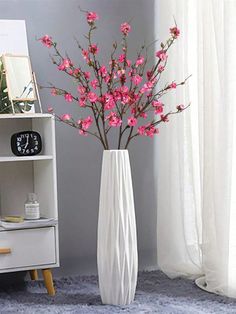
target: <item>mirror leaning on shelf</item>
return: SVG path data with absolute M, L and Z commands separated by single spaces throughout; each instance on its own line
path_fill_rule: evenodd
M 42 113 L 42 109 L 39 95 L 37 85 L 35 73 L 32 72 L 30 60 L 28 56 L 23 56 L 8 54 L 3 54 L 0 59 L 0 113 L 35 113 L 36 111 L 35 100 L 38 104 L 38 111 Z

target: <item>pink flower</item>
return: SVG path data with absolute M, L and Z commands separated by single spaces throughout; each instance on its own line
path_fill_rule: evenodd
M 110 81 L 110 75 L 107 75 L 104 79 L 105 83 L 109 83 Z
M 106 77 L 107 73 L 107 70 L 105 66 L 103 66 L 105 65 L 101 66 L 98 72 L 99 74 L 102 78 Z
M 143 64 L 145 59 L 143 56 L 142 56 L 138 57 L 138 58 L 135 65 L 136 65 L 137 68 L 138 66 Z
M 72 102 L 73 101 L 73 97 L 70 93 L 66 93 L 64 96 L 65 100 L 68 102 Z
M 129 117 L 128 120 L 128 125 L 131 126 L 135 126 L 137 123 L 137 119 L 134 117 Z
M 53 46 L 52 37 L 50 36 L 47 35 L 43 36 L 43 37 L 39 39 L 43 45 L 47 47 L 47 48 L 51 48 L 52 44 Z
M 64 114 L 59 118 L 63 121 L 67 121 L 71 120 L 71 116 L 72 118 L 71 114 Z
M 123 95 L 124 94 L 129 92 L 129 90 L 128 86 L 124 85 L 120 87 L 120 91 Z
M 89 51 L 82 49 L 82 54 L 83 58 L 87 61 L 89 60 Z
M 81 97 L 79 100 L 79 106 L 81 107 L 85 107 L 86 105 L 86 98 L 85 97 Z
M 149 82 L 146 82 L 140 90 L 140 93 L 148 92 L 152 90 L 153 86 L 153 83 L 151 81 L 147 81 Z
M 131 100 L 131 96 L 130 98 L 129 94 L 124 94 L 122 98 L 122 99 L 121 103 L 124 104 L 122 105 L 129 104 Z
M 141 76 L 137 74 L 137 75 L 134 76 L 130 79 L 133 81 L 134 85 L 139 85 L 141 83 L 142 79 L 142 77 Z
M 96 44 L 93 44 L 89 46 L 89 52 L 95 55 L 96 54 L 100 51 L 99 50 Z
M 179 111 L 183 111 L 184 109 L 184 105 L 182 104 L 178 105 L 177 104 L 176 109 Z
M 76 77 L 77 76 L 80 74 L 80 70 L 81 69 L 78 68 L 74 69 L 73 73 Z
M 171 89 L 176 89 L 177 85 L 175 82 L 173 82 L 167 87 Z
M 153 138 L 154 135 L 159 133 L 159 130 L 153 126 L 151 124 L 151 126 L 146 128 L 146 132 L 145 132 L 146 134 L 145 135 L 151 138 Z
M 84 75 L 85 79 L 89 80 L 91 75 L 91 73 L 89 72 L 84 72 Z
M 127 59 L 126 62 L 127 67 L 130 67 L 131 65 L 131 61 Z
M 56 88 L 52 88 L 51 91 L 51 95 L 53 96 L 57 96 L 58 94 L 57 89 Z
M 123 75 L 125 75 L 125 69 L 121 69 L 117 71 L 117 74 L 119 78 Z
M 163 67 L 165 66 L 159 65 L 158 67 L 158 71 L 159 73 L 163 72 L 165 68 Z
M 85 130 L 89 129 L 91 125 L 93 122 L 93 120 L 91 116 L 89 116 L 85 119 L 81 120 L 82 129 Z
M 54 110 L 53 107 L 49 106 L 47 109 L 47 110 L 49 113 L 53 113 Z
M 117 113 L 113 112 L 112 112 L 104 119 L 107 120 L 108 120 L 108 124 L 113 127 L 118 127 L 122 124 L 122 120 L 118 117 Z
M 141 134 L 141 136 L 145 135 L 145 133 L 146 127 L 144 126 L 140 126 L 139 128 L 138 126 L 138 132 L 140 136 Z
M 148 124 L 145 126 L 140 126 L 138 129 L 138 131 L 139 135 L 143 136 L 147 136 L 153 138 L 154 134 L 158 134 L 159 132 L 159 130 L 152 125 Z
M 135 75 L 136 71 L 132 69 L 128 72 L 128 76 L 131 77 L 134 75 Z
M 118 62 L 123 63 L 124 62 L 126 57 L 125 54 L 121 54 L 118 58 Z
M 131 30 L 131 26 L 126 22 L 124 23 L 122 23 L 120 27 L 120 31 L 122 32 L 124 36 L 127 36 L 128 34 Z
M 153 71 L 149 70 L 150 71 L 147 71 L 146 75 L 148 80 L 152 80 L 151 79 L 153 75 Z
M 98 86 L 98 81 L 99 80 L 95 79 L 90 82 L 90 83 L 92 87 L 96 90 L 96 89 Z
M 152 105 L 154 108 L 161 106 L 163 106 L 163 103 L 161 101 L 157 100 L 153 100 Z
M 86 88 L 80 85 L 77 87 L 78 92 L 82 95 L 84 95 L 86 91 Z
M 168 115 L 162 115 L 160 116 L 162 121 L 164 122 L 168 122 L 169 120 Z
M 72 66 L 73 66 L 73 65 L 70 59 L 66 58 L 68 59 L 63 59 L 62 64 L 64 67 L 64 68 L 68 68 Z
M 145 120 L 147 117 L 147 113 L 146 112 L 142 112 L 141 114 L 140 112 L 140 117 L 144 118 Z
M 61 63 L 58 67 L 59 72 L 60 71 L 64 71 L 65 69 L 65 67 L 63 63 Z
M 180 31 L 176 26 L 172 28 L 170 28 L 170 32 L 173 37 L 176 38 L 180 35 Z
M 96 12 L 87 12 L 87 21 L 89 24 L 94 23 L 94 21 L 99 19 L 99 17 Z
M 156 52 L 156 57 L 158 57 L 161 61 L 165 61 L 167 58 L 167 56 L 166 51 L 162 50 Z
M 159 101 L 155 100 L 153 100 L 152 105 L 155 109 L 155 114 L 159 114 L 163 113 L 163 103 Z
M 94 92 L 89 92 L 88 95 L 87 95 L 90 102 L 95 103 L 97 101 L 98 97 Z
M 82 129 L 80 129 L 79 132 L 79 134 L 83 136 L 87 136 L 89 134 L 85 133 L 87 132 Z
M 113 95 L 106 93 L 104 96 L 104 109 L 106 110 L 110 110 L 114 108 L 115 106 L 115 102 L 113 96 Z

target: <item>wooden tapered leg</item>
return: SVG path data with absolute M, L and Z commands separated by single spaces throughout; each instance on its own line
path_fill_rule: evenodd
M 38 274 L 37 270 L 31 270 L 29 271 L 30 273 L 31 280 L 38 280 Z
M 51 274 L 51 269 L 43 269 L 42 272 L 46 288 L 49 295 L 53 296 L 55 295 L 55 291 L 53 283 L 52 272 Z

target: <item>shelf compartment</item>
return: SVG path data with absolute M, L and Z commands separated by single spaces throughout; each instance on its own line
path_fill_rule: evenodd
M 33 192 L 37 194 L 40 206 L 40 213 L 42 217 L 46 217 L 57 218 L 57 209 L 56 182 L 55 163 L 54 159 L 28 160 L 24 161 L 21 159 L 25 157 L 16 157 L 18 161 L 6 162 L 0 162 L 0 202 L 1 216 L 16 215 L 24 216 L 24 204 L 28 194 Z M 18 162 L 19 159 L 23 162 Z
M 55 145 L 54 141 L 55 135 L 54 126 L 55 122 L 53 116 L 47 116 L 43 115 L 41 118 L 40 116 L 32 117 L 31 116 L 27 117 L 24 115 L 19 118 L 15 119 L 11 118 L 1 118 L 0 114 L 0 150 L 1 156 L 12 156 L 11 143 L 11 136 L 16 133 L 24 131 L 34 131 L 38 132 L 41 136 L 42 140 L 42 150 L 41 155 L 55 155 Z

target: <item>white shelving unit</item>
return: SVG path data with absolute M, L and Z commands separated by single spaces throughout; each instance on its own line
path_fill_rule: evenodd
M 24 203 L 29 192 L 35 192 L 38 197 L 40 205 L 40 212 L 42 217 L 58 219 L 57 195 L 56 160 L 55 137 L 55 124 L 54 117 L 49 114 L 2 114 L 0 117 L 0 202 L 1 216 L 12 215 L 19 215 L 24 216 Z M 45 281 L 49 294 L 53 294 L 52 287 L 47 286 L 47 282 L 50 281 L 50 269 L 59 266 L 58 233 L 58 225 L 52 225 L 38 228 L 7 230 L 0 228 L 0 273 L 27 270 L 31 270 L 31 279 L 36 279 L 37 269 L 42 269 Z M 11 151 L 11 135 L 18 132 L 31 130 L 36 131 L 41 135 L 43 148 L 41 153 L 35 156 L 19 157 L 15 156 Z

